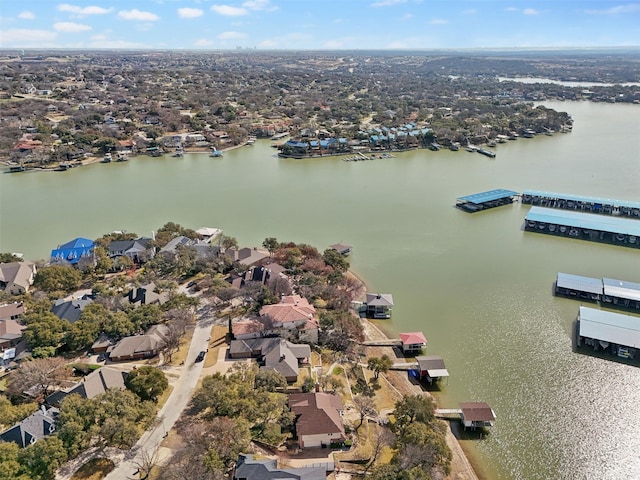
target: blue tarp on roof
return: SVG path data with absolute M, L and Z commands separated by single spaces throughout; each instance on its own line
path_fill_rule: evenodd
M 51 251 L 51 261 L 64 261 L 72 264 L 76 264 L 83 257 L 91 256 L 94 246 L 93 240 L 79 237 L 58 247 L 58 248 Z
M 640 238 L 640 221 L 632 219 L 569 211 L 546 208 L 534 206 L 530 210 L 525 219 L 525 220 L 579 228 L 612 233 L 632 235 Z
M 500 199 L 514 196 L 518 195 L 518 192 L 502 189 L 496 189 L 488 191 L 460 197 L 456 200 L 460 201 L 467 202 L 475 204 L 481 204 L 486 202 Z
M 567 194 L 534 190 L 527 190 L 522 193 L 525 195 L 536 196 L 551 199 L 559 199 L 604 205 L 633 208 L 640 208 L 640 202 L 619 200 L 603 198 Z

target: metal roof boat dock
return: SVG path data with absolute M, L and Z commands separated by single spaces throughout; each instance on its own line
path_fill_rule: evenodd
M 640 222 L 632 219 L 570 211 L 561 211 L 543 207 L 533 206 L 525 217 L 524 230 L 608 243 L 636 248 L 640 248 Z
M 576 342 L 578 347 L 584 346 L 591 346 L 596 351 L 600 350 L 607 351 L 622 358 L 634 358 L 640 349 L 640 318 L 581 306 L 579 310 L 577 321 Z
M 558 272 L 554 291 L 556 295 L 583 300 L 587 300 L 601 303 L 604 306 L 640 310 L 640 283 L 630 282 L 607 278 L 598 279 L 563 273 Z
M 489 191 L 463 196 L 456 199 L 456 207 L 465 211 L 471 213 L 513 203 L 515 197 L 519 196 L 519 193 L 511 190 L 499 189 L 495 189 Z
M 522 194 L 521 200 L 523 204 L 528 204 L 553 208 L 582 211 L 590 213 L 625 216 L 635 218 L 640 218 L 640 202 L 593 197 L 541 191 L 535 190 L 525 190 Z

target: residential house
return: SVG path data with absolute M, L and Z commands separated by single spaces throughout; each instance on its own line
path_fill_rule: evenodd
M 26 327 L 20 324 L 17 320 L 9 319 L 0 320 L 0 352 L 14 347 L 21 341 L 23 331 Z
M 256 264 L 264 259 L 268 257 L 268 254 L 261 251 L 254 247 L 253 249 L 248 247 L 245 247 L 240 249 L 227 249 L 224 251 L 224 255 L 228 256 L 232 261 L 236 261 L 243 265 L 250 266 Z
M 9 429 L 0 434 L 0 440 L 7 442 L 15 442 L 20 448 L 24 448 L 47 436 L 53 434 L 56 430 L 56 419 L 59 413 L 58 409 L 53 407 L 48 409 L 42 405 L 40 410 L 31 415 Z
M 346 436 L 342 420 L 343 404 L 339 397 L 332 394 L 320 392 L 290 394 L 288 403 L 290 410 L 296 415 L 295 428 L 300 448 L 309 448 L 329 446 L 333 444 L 341 444 L 346 440 Z
M 277 467 L 277 460 L 273 459 L 256 460 L 252 454 L 241 454 L 238 459 L 233 478 L 235 480 L 326 480 L 327 476 L 327 467 L 323 466 L 318 466 L 294 468 L 283 468 L 281 469 Z
M 280 303 L 272 305 L 266 305 L 261 308 L 259 313 L 260 317 L 264 319 L 267 332 L 271 330 L 274 334 L 284 330 L 291 332 L 301 340 L 317 343 L 319 326 L 314 307 L 309 303 L 307 299 L 298 295 L 290 295 L 288 296 L 283 296 Z
M 407 333 L 400 333 L 400 337 L 402 344 L 402 351 L 405 356 L 414 356 L 421 353 L 423 348 L 425 348 L 427 344 L 427 340 L 422 332 L 409 332 Z
M 17 320 L 23 317 L 25 311 L 23 302 L 15 302 L 11 303 L 0 305 L 0 321 L 9 320 Z
M 51 310 L 58 318 L 69 321 L 69 323 L 75 323 L 80 317 L 84 308 L 94 301 L 86 295 L 81 298 L 68 300 L 60 299 L 56 300 Z
M 264 324 L 255 318 L 244 318 L 233 322 L 232 327 L 233 340 L 241 340 L 255 338 L 259 338 L 263 336 L 264 328 Z
M 127 256 L 135 263 L 142 263 L 153 257 L 155 249 L 150 244 L 153 239 L 146 237 L 133 240 L 115 240 L 110 243 L 108 249 L 108 254 L 110 258 L 115 258 L 121 256 Z
M 60 390 L 48 396 L 45 400 L 46 404 L 58 407 L 64 398 L 69 395 L 76 394 L 86 399 L 90 399 L 104 393 L 109 389 L 125 389 L 126 372 L 112 368 L 107 367 L 103 367 L 93 371 L 72 387 L 65 390 Z
M 168 327 L 162 323 L 151 327 L 145 334 L 126 337 L 122 339 L 115 345 L 108 350 L 110 361 L 121 361 L 145 359 L 154 357 L 160 352 L 166 343 L 167 339 Z
M 230 358 L 234 359 L 241 358 L 257 358 L 261 368 L 273 370 L 282 374 L 288 382 L 292 383 L 297 381 L 299 370 L 299 365 L 303 363 L 308 363 L 311 355 L 310 346 L 305 344 L 294 344 L 278 337 L 273 337 L 269 338 L 260 338 L 237 340 L 230 341 L 229 354 Z
M 339 243 L 333 244 L 329 246 L 329 248 L 334 250 L 344 256 L 348 256 L 351 252 L 352 250 L 352 246 L 341 242 Z
M 391 294 L 366 293 L 366 313 L 368 317 L 379 319 L 387 319 L 391 317 L 391 312 L 393 305 L 393 299 Z
M 175 255 L 177 251 L 178 247 L 184 247 L 193 246 L 196 242 L 188 237 L 182 236 L 178 236 L 169 241 L 165 246 L 160 249 L 161 254 L 171 255 Z
M 145 305 L 158 304 L 163 305 L 169 298 L 169 293 L 165 292 L 157 293 L 155 284 L 152 281 L 150 284 L 132 288 L 125 296 L 129 303 L 134 304 Z
M 76 265 L 83 259 L 93 259 L 94 242 L 89 239 L 80 237 L 59 246 L 51 251 L 51 263 L 67 263 L 72 265 Z
M 285 274 L 286 269 L 278 264 L 272 263 L 268 265 L 253 266 L 246 271 L 236 277 L 232 276 L 231 279 L 231 284 L 237 288 L 241 288 L 247 284 L 253 282 L 257 282 L 265 285 L 277 279 L 284 279 L 288 284 L 288 279 Z
M 0 264 L 0 288 L 6 292 L 14 295 L 26 293 L 33 282 L 37 271 L 36 266 L 33 262 L 24 261 L 22 262 L 18 262 L 4 263 Z

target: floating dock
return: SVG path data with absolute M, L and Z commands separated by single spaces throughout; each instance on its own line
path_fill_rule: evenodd
M 640 218 L 640 202 L 628 201 L 594 197 L 583 196 L 533 190 L 527 190 L 522 193 L 521 200 L 523 204 L 528 204 L 545 207 L 586 212 L 591 213 L 607 215 L 617 215 L 625 217 Z
M 457 198 L 456 207 L 469 213 L 472 213 L 513 203 L 514 199 L 519 196 L 519 193 L 514 191 L 502 189 L 497 189 L 465 196 Z
M 636 248 L 640 248 L 640 222 L 630 218 L 624 218 L 569 211 L 561 211 L 543 207 L 533 206 L 525 218 L 524 230 L 529 231 L 549 234 Z
M 621 358 L 634 359 L 640 351 L 640 318 L 581 306 L 577 317 L 576 342 L 577 347 L 590 346 L 595 351 L 599 350 L 608 352 Z
M 640 283 L 628 282 L 615 279 L 605 278 L 600 279 L 569 274 L 558 272 L 554 290 L 556 295 L 579 300 L 597 302 L 604 306 L 627 309 L 640 310 Z

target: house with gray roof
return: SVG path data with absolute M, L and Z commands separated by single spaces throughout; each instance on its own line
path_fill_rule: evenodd
M 53 434 L 56 430 L 56 419 L 59 413 L 58 409 L 53 407 L 48 409 L 43 406 L 39 410 L 4 432 L 0 433 L 0 440 L 7 442 L 15 442 L 20 448 L 24 448 L 34 443 L 44 437 Z
M 69 395 L 76 394 L 83 398 L 90 399 L 104 393 L 109 389 L 125 389 L 125 383 L 126 373 L 116 369 L 107 367 L 103 367 L 95 370 L 69 389 L 58 391 L 48 396 L 45 401 L 48 405 L 59 406 L 62 400 Z
M 83 297 L 84 298 L 68 300 L 60 299 L 56 300 L 51 310 L 58 318 L 69 321 L 71 323 L 75 323 L 80 317 L 84 308 L 89 304 L 93 302 L 93 300 L 89 298 Z
M 169 300 L 169 293 L 165 292 L 156 293 L 156 284 L 152 282 L 149 284 L 133 288 L 125 296 L 125 298 L 130 304 L 149 305 L 156 303 L 160 305 Z
M 230 357 L 234 359 L 239 358 L 256 358 L 261 368 L 273 370 L 282 374 L 288 382 L 292 383 L 297 381 L 300 364 L 308 362 L 311 354 L 310 346 L 305 344 L 294 344 L 288 341 L 278 337 L 273 337 L 269 338 L 259 338 L 239 340 L 232 340 L 230 344 L 229 353 Z
M 276 459 L 256 460 L 252 454 L 240 454 L 234 474 L 234 480 L 326 480 L 327 476 L 327 467 L 323 466 L 319 466 L 296 468 L 288 468 L 278 469 Z
M 26 293 L 32 285 L 37 271 L 35 263 L 26 261 L 18 262 L 0 263 L 0 288 L 7 293 L 15 295 Z
M 166 344 L 168 331 L 168 327 L 162 323 L 151 327 L 145 334 L 126 337 L 122 339 L 115 345 L 108 349 L 109 357 L 111 361 L 119 361 L 136 360 L 155 357 L 159 353 Z
M 155 249 L 150 244 L 153 239 L 146 237 L 145 237 L 134 240 L 118 240 L 110 242 L 108 249 L 108 254 L 110 258 L 115 258 L 121 256 L 127 256 L 135 263 L 142 263 L 153 257 Z

